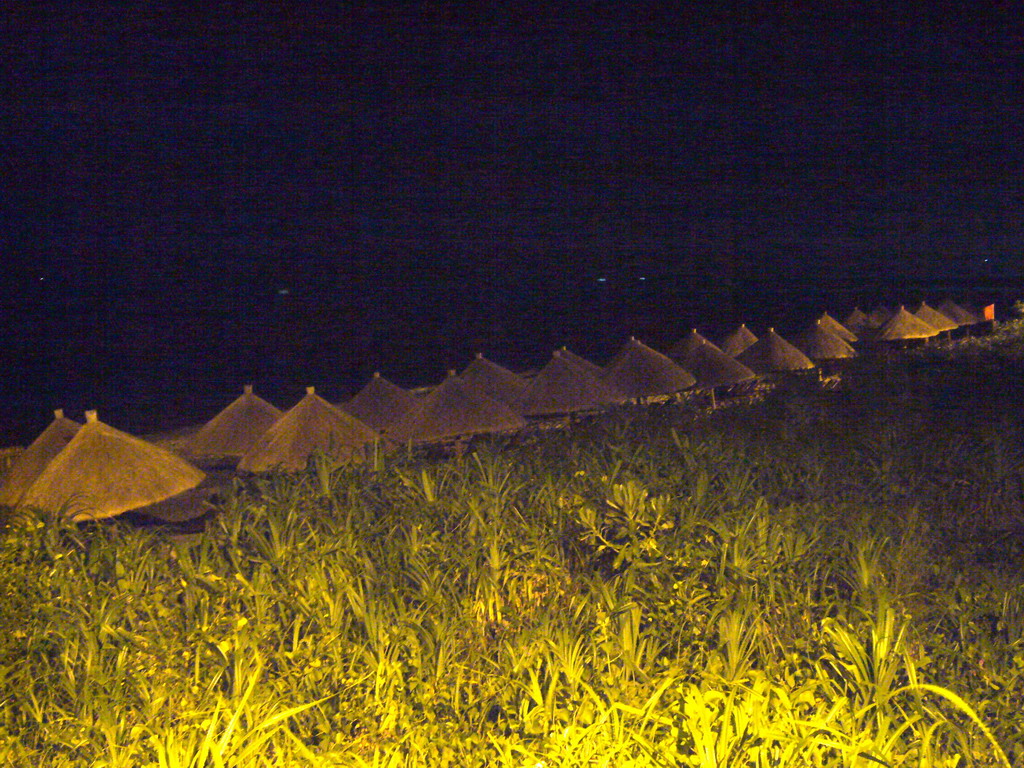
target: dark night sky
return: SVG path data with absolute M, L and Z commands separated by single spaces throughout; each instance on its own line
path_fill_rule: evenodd
M 340 398 L 377 367 L 406 385 L 434 380 L 480 347 L 504 363 L 535 365 L 553 345 L 567 342 L 599 358 L 630 333 L 664 344 L 693 323 L 713 332 L 739 321 L 799 323 L 824 309 L 843 314 L 857 302 L 1008 298 L 1021 286 L 1024 41 L 1011 4 L 855 3 L 846 11 L 749 10 L 742 2 L 686 14 L 655 3 L 583 3 L 556 12 L 508 3 L 351 3 L 333 15 L 312 4 L 231 4 L 235 10 L 184 16 L 155 3 L 31 3 L 12 1 L 0 9 L 0 252 L 5 260 L 3 360 L 16 375 L 4 383 L 6 436 L 46 422 L 48 408 L 97 406 L 137 429 L 211 414 L 247 379 L 285 399 L 309 382 Z

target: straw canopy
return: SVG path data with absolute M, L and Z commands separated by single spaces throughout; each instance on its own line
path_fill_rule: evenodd
M 623 346 L 608 367 L 603 380 L 628 397 L 639 398 L 671 394 L 692 387 L 696 382 L 695 377 L 673 360 L 639 341 L 632 336 Z
M 829 331 L 820 317 L 814 325 L 795 339 L 796 345 L 807 357 L 816 362 L 830 360 L 847 359 L 856 356 L 855 350 L 843 339 Z
M 420 400 L 407 390 L 393 383 L 376 371 L 369 382 L 352 398 L 340 406 L 342 410 L 374 429 L 383 432 L 388 431 L 395 424 L 420 405 Z
M 858 341 L 856 334 L 825 311 L 818 319 L 818 324 L 825 330 L 845 341 L 852 344 Z
M 392 427 L 391 435 L 396 441 L 433 442 L 476 434 L 512 431 L 526 426 L 525 420 L 502 402 L 486 397 L 467 385 L 451 372 L 446 380 L 432 390 L 417 407 Z
M 725 337 L 720 345 L 722 351 L 734 358 L 758 341 L 758 337 L 753 334 L 743 323 L 739 327 Z
M 878 330 L 872 338 L 876 341 L 883 341 L 888 342 L 935 337 L 939 333 L 937 329 L 909 312 L 902 305 L 897 312 L 882 326 Z
M 627 398 L 592 372 L 591 367 L 579 365 L 565 349 L 554 351 L 550 360 L 532 380 L 516 402 L 515 410 L 525 416 L 555 415 L 593 409 L 622 402 Z
M 919 306 L 912 314 L 921 320 L 932 326 L 941 332 L 954 330 L 959 327 L 959 324 L 944 314 L 934 309 L 923 301 Z
M 702 335 L 694 327 L 691 332 L 677 342 L 668 351 L 668 356 L 680 363 L 688 357 L 693 350 L 703 346 L 709 345 L 720 352 L 720 348 L 715 345 Z M 686 368 L 685 363 L 682 367 Z
M 282 411 L 253 393 L 252 385 L 245 385 L 242 394 L 208 422 L 192 437 L 184 443 L 183 450 L 191 456 L 239 459 L 251 449 L 262 434 L 282 416 Z
M 855 307 L 847 316 L 843 321 L 842 325 L 854 333 L 859 334 L 868 329 L 873 327 L 869 316 L 859 309 Z
M 979 323 L 979 318 L 974 314 L 950 300 L 946 299 L 937 307 L 938 311 L 958 324 L 958 326 L 967 326 Z
M 54 413 L 54 419 L 43 431 L 17 458 L 11 466 L 4 482 L 0 488 L 0 506 L 16 506 L 28 489 L 42 473 L 50 462 L 72 439 L 81 427 L 79 423 L 65 417 L 62 409 L 56 409 Z
M 160 502 L 196 487 L 204 480 L 205 474 L 169 451 L 111 427 L 99 421 L 95 411 L 88 411 L 86 422 L 62 450 L 50 462 L 22 498 L 21 505 L 55 511 L 66 509 L 75 521 L 105 518 Z
M 758 376 L 752 370 L 724 352 L 705 338 L 702 343 L 691 345 L 688 352 L 682 356 L 672 357 L 696 378 L 697 387 L 704 389 L 733 385 L 754 380 Z
M 568 361 L 584 368 L 593 375 L 598 378 L 604 377 L 605 369 L 568 349 L 565 345 L 559 351 L 564 359 Z
M 482 353 L 477 353 L 475 357 L 463 371 L 460 375 L 461 381 L 471 389 L 492 399 L 497 400 L 511 407 L 527 386 L 526 380 L 512 371 L 484 357 Z
M 239 463 L 238 469 L 242 471 L 257 472 L 278 468 L 288 471 L 300 471 L 304 469 L 311 454 L 319 450 L 337 462 L 361 458 L 362 449 L 379 438 L 378 432 L 344 411 L 333 406 L 316 394 L 313 387 L 307 387 L 307 394 L 268 429 Z
M 774 329 L 769 328 L 766 334 L 736 357 L 736 359 L 757 373 L 765 374 L 775 372 L 782 372 L 815 369 L 815 364 L 802 352 L 777 334 Z
M 894 315 L 885 305 L 880 305 L 868 314 L 869 327 L 876 328 L 880 328 L 886 324 Z

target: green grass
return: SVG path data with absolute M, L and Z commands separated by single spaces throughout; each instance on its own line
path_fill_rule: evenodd
M 318 462 L 306 474 L 239 481 L 203 534 L 183 537 L 117 522 L 76 527 L 56 517 L 18 516 L 2 542 L 0 666 L 0 759 L 13 766 L 601 766 L 1009 766 L 1024 758 L 1024 524 L 1021 362 L 1010 337 L 967 344 L 964 359 L 938 348 L 886 362 L 858 363 L 835 393 L 804 386 L 776 391 L 760 404 L 725 408 L 706 419 L 681 406 L 610 414 L 600 419 L 503 443 L 480 443 L 458 458 L 428 461 L 403 452 L 371 466 L 333 470 Z

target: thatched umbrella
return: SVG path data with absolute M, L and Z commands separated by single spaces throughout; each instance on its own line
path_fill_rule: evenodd
M 850 329 L 831 316 L 829 313 L 825 312 L 818 319 L 818 324 L 825 330 L 845 341 L 851 344 L 857 342 L 857 335 Z
M 515 410 L 525 416 L 557 415 L 593 409 L 623 402 L 626 397 L 593 373 L 590 367 L 581 366 L 565 349 L 553 351 L 551 359 L 529 383 L 515 404 Z
M 847 316 L 841 324 L 855 334 L 859 334 L 876 326 L 872 325 L 870 317 L 858 308 L 856 306 Z
M 0 490 L 0 506 L 16 506 L 28 489 L 42 473 L 50 462 L 72 439 L 81 427 L 79 423 L 65 417 L 62 409 L 56 409 L 54 413 L 54 419 L 26 449 L 20 453 L 10 468 Z
M 756 343 L 758 339 L 743 323 L 738 328 L 724 338 L 719 346 L 723 352 L 735 358 L 746 349 Z
M 525 389 L 527 385 L 526 380 L 512 371 L 484 357 L 482 353 L 477 353 L 474 359 L 467 366 L 460 375 L 460 379 L 469 387 L 486 396 L 499 401 L 510 407 Z
M 814 362 L 829 361 L 852 358 L 856 355 L 855 349 L 844 340 L 827 329 L 825 322 L 820 318 L 808 329 L 794 339 L 796 347 Z
M 769 328 L 766 334 L 736 357 L 738 361 L 757 373 L 766 374 L 777 372 L 789 372 L 814 369 L 815 365 L 805 354 L 777 334 L 773 328 Z
M 698 388 L 709 389 L 734 385 L 755 380 L 758 376 L 755 372 L 724 352 L 705 338 L 702 342 L 686 345 L 690 348 L 684 355 L 672 357 L 696 378 Z
M 279 468 L 288 471 L 300 471 L 306 468 L 310 455 L 319 450 L 338 463 L 361 459 L 364 448 L 379 439 L 379 434 L 366 424 L 328 402 L 316 394 L 314 387 L 307 387 L 307 394 L 268 429 L 238 464 L 239 471 L 258 472 Z
M 868 314 L 869 327 L 876 328 L 880 328 L 888 322 L 893 317 L 893 313 L 884 305 L 880 305 Z
M 346 402 L 341 404 L 340 408 L 372 428 L 381 432 L 388 432 L 392 426 L 420 405 L 421 401 L 410 392 L 385 378 L 379 372 L 375 372 L 370 380 L 359 392 Z
M 640 398 L 672 394 L 692 387 L 696 382 L 695 377 L 669 357 L 653 349 L 631 336 L 606 369 L 603 380 L 628 397 L 633 398 Z
M 907 311 L 904 306 L 900 306 L 899 310 L 882 326 L 878 330 L 872 337 L 874 341 L 890 342 L 930 338 L 935 336 L 939 333 L 937 329 Z
M 525 420 L 503 403 L 481 394 L 461 381 L 454 373 L 450 372 L 446 380 L 433 389 L 419 405 L 393 426 L 389 435 L 398 441 L 431 442 L 447 440 L 478 434 L 514 431 L 526 426 Z
M 697 388 L 707 391 L 710 396 L 710 404 L 712 408 L 716 407 L 716 388 L 729 388 L 756 380 L 758 374 L 725 353 L 714 344 L 700 336 L 694 330 L 695 343 L 689 343 L 685 345 L 686 352 L 682 357 L 673 357 L 696 378 Z
M 932 326 L 941 332 L 952 331 L 959 327 L 959 324 L 944 314 L 934 309 L 923 301 L 912 313 L 914 316 Z
M 248 384 L 243 387 L 243 393 L 208 422 L 193 436 L 183 444 L 182 449 L 185 453 L 198 459 L 228 459 L 237 460 L 250 451 L 262 434 L 282 416 L 282 411 L 265 400 L 254 394 L 252 385 Z
M 65 510 L 76 521 L 106 518 L 163 501 L 197 487 L 206 475 L 172 452 L 99 422 L 95 411 L 87 411 L 85 423 L 63 449 L 50 462 L 22 498 L 20 505 L 54 511 Z
M 721 352 L 719 348 L 702 335 L 694 327 L 691 332 L 682 338 L 671 347 L 667 353 L 669 357 L 681 363 L 696 348 L 708 345 Z
M 980 322 L 979 318 L 974 314 L 950 300 L 946 299 L 937 307 L 938 311 L 958 324 L 959 327 L 974 325 Z
M 559 351 L 564 360 L 584 368 L 593 375 L 598 378 L 604 377 L 605 369 L 568 349 L 566 346 L 562 346 Z

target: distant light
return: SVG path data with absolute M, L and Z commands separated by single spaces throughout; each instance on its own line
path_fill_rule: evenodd
M 277 290 L 277 294 L 281 296 L 285 296 L 290 295 L 290 289 L 287 287 L 282 287 Z
M 603 283 L 607 282 L 607 278 L 603 277 L 599 277 L 598 279 L 597 277 L 597 282 L 602 283 Z
M 647 278 L 644 276 L 640 276 L 639 279 L 641 281 L 645 281 Z

